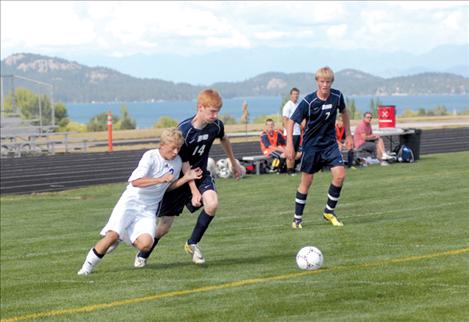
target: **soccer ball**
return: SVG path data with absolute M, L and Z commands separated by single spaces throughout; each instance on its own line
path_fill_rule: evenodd
M 317 270 L 322 266 L 323 262 L 323 255 L 321 251 L 317 248 L 313 246 L 308 246 L 301 248 L 297 254 L 296 259 L 297 266 L 301 269 L 306 270 Z
M 229 169 L 227 159 L 221 159 L 216 162 L 217 169 L 216 172 L 218 177 L 223 178 L 225 179 L 230 177 L 231 174 Z
M 232 165 L 230 160 L 227 158 L 225 159 L 221 159 L 216 162 L 216 173 L 217 177 L 224 178 L 224 179 L 228 178 L 233 177 Z M 241 178 L 246 175 L 246 169 L 242 166 L 238 160 L 235 160 L 240 167 L 241 171 Z

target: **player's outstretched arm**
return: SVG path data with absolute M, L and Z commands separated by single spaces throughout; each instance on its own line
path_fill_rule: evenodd
M 236 180 L 239 180 L 241 176 L 241 170 L 239 165 L 236 161 L 234 155 L 231 144 L 227 136 L 225 135 L 221 140 L 221 142 L 222 146 L 232 165 L 233 176 L 234 176 Z

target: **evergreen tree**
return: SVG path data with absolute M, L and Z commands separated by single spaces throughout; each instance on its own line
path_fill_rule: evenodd
M 128 114 L 128 109 L 126 105 L 122 105 L 120 110 L 121 114 L 120 122 L 118 128 L 121 130 L 131 129 L 135 129 L 136 127 L 136 121 L 130 117 L 129 112 Z

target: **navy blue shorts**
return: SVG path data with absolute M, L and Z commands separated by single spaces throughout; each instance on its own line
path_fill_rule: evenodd
M 194 207 L 191 202 L 192 198 L 192 194 L 190 188 L 188 184 L 184 184 L 184 185 L 176 189 L 169 191 L 165 193 L 158 213 L 157 214 L 158 217 L 169 216 L 179 216 L 182 212 L 185 206 L 192 213 L 201 208 L 203 206 Z M 216 191 L 215 184 L 213 178 L 208 174 L 204 174 L 202 178 L 195 181 L 196 185 L 198 189 L 201 194 L 208 190 L 212 190 Z
M 315 173 L 319 171 L 323 168 L 332 168 L 336 166 L 344 166 L 344 161 L 342 155 L 339 150 L 337 144 L 335 144 L 321 150 L 310 150 L 312 149 L 303 150 L 303 154 L 301 160 L 301 164 L 300 171 L 311 174 Z

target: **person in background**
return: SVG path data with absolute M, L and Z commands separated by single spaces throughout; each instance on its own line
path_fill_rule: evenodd
M 384 143 L 382 139 L 379 135 L 373 133 L 371 124 L 372 118 L 372 112 L 365 112 L 361 121 L 357 126 L 355 130 L 354 137 L 354 143 L 356 150 L 365 151 L 376 155 L 377 158 L 382 166 L 390 165 L 384 160 L 390 158 L 390 157 L 385 151 Z
M 290 90 L 290 97 L 289 101 L 285 103 L 283 107 L 282 112 L 284 131 L 285 138 L 287 134 L 286 129 L 288 121 L 297 108 L 300 91 L 295 87 Z M 287 168 L 287 173 L 290 175 L 295 175 L 295 164 L 297 159 L 298 161 L 301 157 L 300 145 L 301 139 L 301 128 L 300 124 L 295 123 L 293 131 L 293 145 L 296 155 L 294 160 L 288 160 L 288 158 L 286 162 Z
M 265 156 L 273 158 L 272 163 L 272 168 L 279 171 L 284 168 L 285 162 L 285 148 L 286 142 L 281 130 L 275 129 L 275 123 L 271 118 L 265 120 L 265 127 L 260 136 L 260 147 L 262 152 Z
M 346 137 L 345 128 L 341 114 L 339 114 L 337 118 L 335 127 L 336 129 L 336 137 L 338 146 L 340 151 L 347 152 L 347 167 L 350 168 L 353 166 L 354 154 L 353 149 L 347 149 L 345 145 L 345 139 Z

